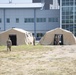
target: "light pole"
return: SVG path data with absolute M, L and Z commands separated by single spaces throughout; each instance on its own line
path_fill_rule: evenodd
M 34 37 L 36 38 L 37 37 L 36 30 L 36 7 L 34 10 Z

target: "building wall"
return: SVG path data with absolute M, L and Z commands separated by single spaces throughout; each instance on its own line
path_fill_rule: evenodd
M 37 26 L 35 26 L 36 28 L 36 33 L 40 33 L 38 34 L 43 33 L 43 35 L 46 31 L 59 27 L 60 23 L 59 10 L 44 10 L 36 9 L 36 12 L 34 12 L 34 9 L 21 9 L 17 8 L 19 9 L 0 9 L 0 15 L 1 13 L 0 18 L 1 20 L 0 25 L 0 29 L 1 27 L 0 31 L 2 31 L 6 30 L 10 28 L 16 27 L 17 28 L 22 28 L 23 29 L 31 32 L 34 33 L 34 25 L 35 25 Z M 36 24 L 35 24 L 34 20 L 35 17 L 36 17 Z M 16 18 L 18 22 L 16 24 Z M 49 19 L 50 17 L 50 21 L 49 23 Z M 8 18 L 8 23 L 7 21 Z M 37 15 L 35 16 L 33 15 Z
M 3 9 L 0 9 L 0 21 L 1 19 L 0 24 L 0 31 L 4 30 L 4 13 Z
M 34 25 L 34 23 L 24 23 L 24 18 L 34 18 L 34 10 L 32 9 L 29 10 L 29 9 L 5 9 L 5 30 L 9 29 L 9 28 L 12 28 L 12 27 L 19 27 L 19 28 L 22 28 L 26 30 L 31 30 L 31 26 L 33 26 Z M 0 18 L 1 18 L 2 22 L 0 23 L 1 30 L 4 30 L 4 9 L 0 9 L 0 13 L 1 15 L 0 15 Z M 7 21 L 7 18 L 10 18 L 10 23 L 8 23 L 6 22 Z M 19 18 L 19 23 L 16 23 L 16 18 Z M 30 26 L 30 25 L 32 25 Z M 32 29 L 34 29 L 32 28 Z
M 60 23 L 59 10 L 41 10 L 43 11 L 37 10 L 37 12 L 36 17 L 39 18 L 46 18 L 46 22 L 39 22 L 35 25 L 37 25 L 37 30 L 40 31 L 40 30 L 45 33 L 46 31 L 59 27 Z M 47 21 L 50 19 L 48 18 L 54 19 L 58 18 L 58 22 L 50 21 L 52 22 Z
M 24 23 L 24 18 L 34 18 L 34 10 L 32 9 L 28 10 L 30 9 L 7 9 L 5 12 L 6 18 L 10 18 L 10 23 L 6 23 L 6 29 L 8 29 L 12 27 L 18 27 L 26 30 L 30 30 L 28 31 L 32 30 L 34 28 L 31 29 L 31 27 L 35 24 L 33 23 Z M 16 23 L 16 18 L 19 18 L 19 23 Z M 31 25 L 31 26 L 30 27 L 30 25 Z

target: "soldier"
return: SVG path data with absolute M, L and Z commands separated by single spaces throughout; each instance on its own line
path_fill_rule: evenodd
M 59 36 L 57 34 L 55 37 L 55 45 L 59 45 Z
M 12 41 L 11 42 L 10 38 L 8 38 L 7 43 L 7 50 L 8 52 L 8 48 L 11 52 Z

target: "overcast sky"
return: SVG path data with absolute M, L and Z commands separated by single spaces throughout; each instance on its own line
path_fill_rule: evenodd
M 33 1 L 31 0 L 13 0 L 12 1 L 13 4 L 14 3 L 31 3 Z M 10 3 L 8 2 L 12 0 L 4 0 L 0 0 L 0 3 Z

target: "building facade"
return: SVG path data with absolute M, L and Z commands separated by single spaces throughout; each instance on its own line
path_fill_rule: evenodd
M 76 37 L 76 0 L 60 0 L 60 27 L 63 27 L 61 28 L 71 31 Z
M 60 18 L 59 14 L 60 16 L 60 11 L 59 9 L 51 10 L 41 10 L 42 6 L 42 4 L 40 3 L 23 4 L 15 4 L 9 3 L 11 4 L 0 4 L 0 31 L 4 31 L 11 28 L 21 28 L 28 31 L 32 32 L 37 39 L 41 38 L 46 32 L 46 31 L 56 28 L 60 26 Z

